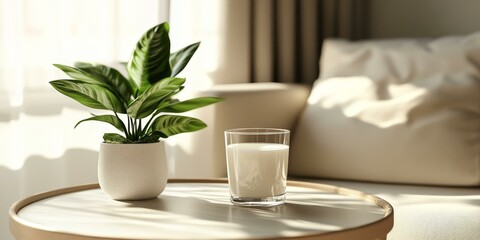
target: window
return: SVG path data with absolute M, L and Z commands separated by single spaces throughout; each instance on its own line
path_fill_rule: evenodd
M 71 64 L 76 61 L 92 61 L 104 63 L 115 63 L 121 61 L 127 61 L 136 42 L 141 34 L 147 29 L 160 22 L 166 21 L 168 13 L 168 0 L 138 0 L 134 1 L 124 0 L 66 0 L 0 0 L 0 95 L 7 97 L 9 106 L 21 106 L 23 101 L 25 92 L 50 88 L 48 81 L 66 77 L 61 71 L 52 66 L 53 63 Z

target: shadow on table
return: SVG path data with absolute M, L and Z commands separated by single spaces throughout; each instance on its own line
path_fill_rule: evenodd
M 179 196 L 162 195 L 158 198 L 144 201 L 122 201 L 129 204 L 129 207 L 136 208 L 143 208 L 153 210 L 147 212 L 153 216 L 143 215 L 135 220 L 143 221 L 149 221 L 156 216 L 164 214 L 176 216 L 180 216 L 177 220 L 183 218 L 195 219 L 195 221 L 188 221 L 189 226 L 197 224 L 199 228 L 207 226 L 214 227 L 226 224 L 230 224 L 230 229 L 239 230 L 244 235 L 256 238 L 277 236 L 283 234 L 289 236 L 296 236 L 307 233 L 320 233 L 328 231 L 332 231 L 365 224 L 368 221 L 379 219 L 383 216 L 377 213 L 368 213 L 367 215 L 359 209 L 355 210 L 347 208 L 338 208 L 331 206 L 327 206 L 287 202 L 284 205 L 272 207 L 242 207 L 233 205 L 226 201 L 219 201 L 213 202 L 207 199 Z M 164 218 L 165 223 L 173 221 L 167 217 Z M 188 228 L 190 232 L 192 228 Z

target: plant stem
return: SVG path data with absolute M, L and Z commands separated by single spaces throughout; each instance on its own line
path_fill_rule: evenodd
M 131 117 L 127 116 L 127 120 L 128 128 L 127 132 L 128 132 L 126 135 L 127 139 L 130 139 L 131 141 L 130 137 L 131 139 L 131 132 L 130 128 L 131 130 L 130 118 Z
M 144 133 L 146 133 L 147 132 L 150 125 L 152 121 L 158 113 L 156 110 L 153 115 L 151 115 L 150 119 L 149 119 L 144 127 L 145 128 L 141 131 Z
M 136 141 L 138 139 L 137 128 L 137 119 L 133 119 L 133 124 L 134 140 Z
M 137 131 L 139 134 L 139 138 L 143 135 L 142 128 L 142 121 L 143 120 L 139 119 L 139 123 Z
M 129 140 L 136 141 L 136 133 L 135 129 L 136 131 L 135 123 L 133 118 L 129 117 L 129 121 L 131 128 L 131 139 Z
M 121 120 L 116 112 L 114 112 L 115 115 L 117 119 L 118 119 L 122 126 L 124 132 L 127 138 L 128 138 L 128 132 L 123 121 Z

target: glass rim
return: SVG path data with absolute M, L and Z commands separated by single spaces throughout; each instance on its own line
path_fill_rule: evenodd
M 232 129 L 229 129 L 224 131 L 225 134 L 230 134 L 249 135 L 266 135 L 283 134 L 287 134 L 291 132 L 287 129 L 275 128 L 236 128 Z

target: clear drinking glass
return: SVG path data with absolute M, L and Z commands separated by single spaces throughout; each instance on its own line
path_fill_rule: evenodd
M 231 198 L 231 202 L 235 204 L 247 206 L 271 206 L 283 204 L 285 200 L 288 164 L 290 131 L 285 129 L 263 128 L 243 128 L 239 129 L 225 130 L 226 156 L 228 179 Z

